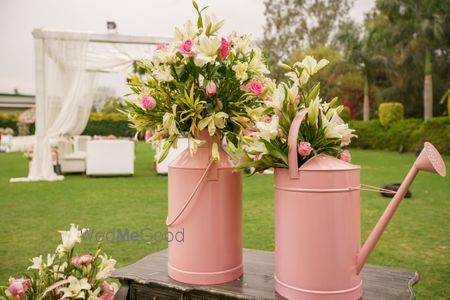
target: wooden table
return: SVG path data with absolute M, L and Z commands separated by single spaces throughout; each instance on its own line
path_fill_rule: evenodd
M 203 286 L 191 285 L 178 282 L 168 277 L 167 272 L 167 250 L 152 254 L 133 264 L 113 271 L 112 277 L 120 280 L 122 285 L 114 300 L 129 300 L 144 299 L 148 300 L 159 299 L 190 299 L 194 300 L 201 299 L 284 299 L 274 292 L 274 252 L 244 249 L 244 276 L 226 284 Z M 415 299 L 412 287 L 419 279 L 418 273 L 413 270 L 382 267 L 383 266 L 366 265 L 362 271 L 364 300 L 369 299 L 379 300 L 386 299 Z

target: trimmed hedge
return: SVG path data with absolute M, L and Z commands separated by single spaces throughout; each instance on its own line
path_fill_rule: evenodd
M 15 134 L 17 134 L 18 130 L 17 125 L 17 121 L 18 119 L 17 114 L 7 114 L 0 112 L 0 128 L 9 128 L 13 129 Z
M 126 137 L 132 137 L 136 134 L 136 130 L 129 127 L 129 123 L 127 117 L 120 113 L 111 113 L 105 114 L 91 113 L 89 121 L 82 135 L 104 135 L 102 136 L 112 135 Z
M 378 113 L 380 122 L 383 127 L 388 128 L 391 124 L 403 119 L 404 117 L 404 108 L 402 104 L 398 102 L 387 102 L 379 104 Z
M 429 118 L 426 122 L 420 119 L 405 119 L 392 123 L 389 128 L 384 128 L 381 124 L 379 120 L 371 120 L 367 122 L 351 120 L 349 126 L 354 129 L 358 137 L 352 141 L 351 146 L 356 148 L 369 149 L 374 149 L 398 151 L 402 145 L 405 151 L 415 151 L 421 148 L 424 142 L 428 141 L 434 144 L 439 151 L 443 154 L 450 154 L 450 119 L 446 117 Z

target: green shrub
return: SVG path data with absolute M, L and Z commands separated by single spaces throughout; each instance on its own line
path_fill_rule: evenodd
M 346 122 L 350 121 L 351 117 L 349 116 L 351 115 L 350 110 L 348 107 L 344 107 L 341 113 L 340 112 L 340 117 Z
M 383 127 L 387 128 L 393 123 L 404 118 L 404 109 L 402 104 L 397 102 L 386 102 L 380 104 L 378 109 L 378 113 L 380 122 Z
M 15 135 L 16 135 L 18 131 L 17 124 L 17 115 L 15 114 L 7 114 L 0 112 L 0 128 L 10 128 L 14 130 Z
M 86 127 L 82 135 L 102 135 L 104 136 L 111 135 L 129 137 L 133 137 L 137 131 L 134 129 L 129 127 L 128 117 L 120 113 L 111 113 L 105 114 L 91 113 L 90 118 Z
M 450 119 L 447 117 L 437 117 L 435 118 L 428 119 L 422 124 L 423 129 L 422 142 L 428 141 L 434 145 L 438 149 L 440 153 L 446 154 L 450 154 Z
M 375 149 L 397 151 L 402 145 L 405 151 L 414 151 L 422 146 L 425 141 L 431 142 L 443 154 L 450 154 L 450 119 L 446 117 L 430 118 L 425 122 L 420 119 L 405 119 L 392 123 L 389 128 L 384 128 L 378 120 L 371 120 L 367 122 L 353 120 L 349 122 L 349 126 L 354 129 L 358 138 L 354 139 L 350 145 L 352 147 L 366 149 Z

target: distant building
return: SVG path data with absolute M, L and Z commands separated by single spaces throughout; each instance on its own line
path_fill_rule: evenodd
M 10 94 L 0 93 L 0 112 L 7 113 L 19 113 L 27 109 L 35 106 L 35 95 Z

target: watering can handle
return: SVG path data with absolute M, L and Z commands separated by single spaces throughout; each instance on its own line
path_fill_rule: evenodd
M 294 118 L 290 127 L 288 139 L 288 145 L 289 149 L 288 156 L 288 164 L 290 176 L 291 179 L 295 179 L 299 178 L 298 169 L 297 143 L 297 139 L 300 127 L 301 124 L 309 109 L 303 108 L 298 112 Z
M 209 164 L 208 165 L 197 184 L 184 205 L 175 217 L 169 223 L 169 216 L 167 216 L 166 221 L 166 225 L 169 226 L 173 225 L 176 222 L 186 209 L 191 201 L 194 197 L 197 191 L 203 183 L 205 180 L 207 174 L 211 167 L 214 162 L 214 160 L 210 160 Z

